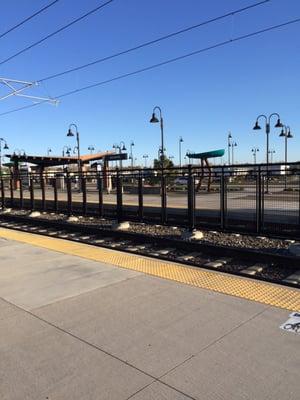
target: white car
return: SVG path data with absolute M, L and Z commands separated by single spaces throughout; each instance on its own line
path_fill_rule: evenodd
M 174 181 L 174 184 L 177 185 L 187 185 L 188 183 L 188 178 L 186 177 L 178 177 L 180 178 L 176 178 Z

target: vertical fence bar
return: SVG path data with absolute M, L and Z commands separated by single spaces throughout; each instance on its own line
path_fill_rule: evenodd
M 5 207 L 5 194 L 4 181 L 2 175 L 1 178 L 1 205 L 4 210 Z
M 261 224 L 260 229 L 261 233 L 265 228 L 264 214 L 265 204 L 265 182 L 267 183 L 266 188 L 267 191 L 268 189 L 268 181 L 266 177 L 261 173 L 261 187 L 260 191 L 261 203 L 261 211 L 260 224 Z
M 58 200 L 57 183 L 57 178 L 55 175 L 53 183 L 54 197 L 54 211 L 57 212 L 58 212 Z
M 24 205 L 23 192 L 23 182 L 21 177 L 19 177 L 19 189 L 20 193 L 19 206 L 22 210 Z
M 142 173 L 143 172 L 139 171 L 138 182 L 138 213 L 139 221 L 142 222 L 144 217 L 143 197 L 143 178 Z
M 167 205 L 166 190 L 166 181 L 165 176 L 164 169 L 162 166 L 161 171 L 161 223 L 164 224 L 165 224 L 167 220 L 166 209 Z
M 256 233 L 260 233 L 261 231 L 261 224 L 262 208 L 261 210 L 262 202 L 262 186 L 261 171 L 259 166 L 258 169 L 256 177 Z
M 192 167 L 190 164 L 188 167 L 188 222 L 189 230 L 193 230 L 195 226 L 195 179 L 193 175 Z
M 103 217 L 103 180 L 101 176 L 98 176 L 97 180 L 98 194 L 98 213 L 101 218 Z
M 120 222 L 122 221 L 123 215 L 123 206 L 122 187 L 122 178 L 121 178 L 119 169 L 117 169 L 116 183 L 116 187 L 117 213 L 117 221 Z
M 44 211 L 46 210 L 46 206 L 45 191 L 45 182 L 44 175 L 42 172 L 40 175 L 40 183 L 42 198 L 42 210 Z
M 82 198 L 82 211 L 84 216 L 88 215 L 87 214 L 87 200 L 86 183 L 86 178 L 83 172 L 82 174 L 82 175 L 80 179 L 81 179 Z
M 223 166 L 221 170 L 220 185 L 220 226 L 223 231 L 225 228 L 225 181 L 224 172 L 224 168 Z
M 300 233 L 300 173 L 298 176 L 298 233 Z
M 35 207 L 34 206 L 34 181 L 32 175 L 30 175 L 29 180 L 30 199 L 30 207 L 31 211 L 33 211 Z
M 67 190 L 67 212 L 68 216 L 71 216 L 72 214 L 72 192 L 71 183 L 71 179 L 68 173 L 66 178 Z
M 10 177 L 10 207 L 13 208 L 14 204 L 14 182 L 12 174 Z

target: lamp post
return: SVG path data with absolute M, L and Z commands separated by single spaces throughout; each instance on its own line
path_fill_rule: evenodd
M 179 164 L 180 168 L 182 167 L 181 156 L 181 150 L 182 144 L 184 141 L 182 137 L 180 135 L 179 142 Z
M 113 147 L 116 151 L 117 149 L 119 150 L 119 154 L 123 153 L 122 152 L 122 151 L 126 151 L 127 150 L 124 142 L 122 140 L 118 146 L 118 144 L 114 144 Z M 120 158 L 120 169 L 122 169 L 122 161 Z
M 268 180 L 269 182 L 269 137 L 272 117 L 276 117 L 277 121 L 274 127 L 276 128 L 280 128 L 284 127 L 280 120 L 280 115 L 277 113 L 272 113 L 267 117 L 266 115 L 262 114 L 257 117 L 256 120 L 253 130 L 261 130 L 261 126 L 259 124 L 259 119 L 263 118 L 265 121 L 266 142 L 266 158 L 267 170 L 266 189 L 266 193 L 268 193 L 269 185 Z
M 134 164 L 133 151 L 133 147 L 135 144 L 132 140 L 130 143 L 130 152 L 131 168 L 133 169 Z
M 52 151 L 52 149 L 51 148 L 47 148 L 47 156 L 49 156 Z
M 285 164 L 287 164 L 288 160 L 288 139 L 293 138 L 293 136 L 291 133 L 290 127 L 285 125 L 283 125 L 281 132 L 279 136 L 285 138 Z M 287 165 L 285 165 L 285 191 L 287 188 Z
M 289 126 L 283 125 L 281 132 L 279 136 L 285 138 L 285 163 L 289 162 L 288 161 L 288 139 L 293 138 L 293 136 L 292 134 Z
M 88 149 L 90 152 L 91 155 L 95 149 L 94 145 L 90 145 L 89 144 Z
M 80 153 L 80 141 L 78 129 L 77 125 L 72 123 L 72 124 L 69 125 L 69 127 L 67 135 L 68 137 L 72 137 L 74 136 L 74 132 L 73 134 L 71 127 L 74 127 L 75 129 L 76 138 L 77 144 L 76 148 L 77 150 L 77 159 L 78 169 L 78 173 L 81 174 L 82 170 L 81 166 Z
M 231 145 L 231 149 L 232 153 L 231 162 L 233 166 L 234 163 L 234 147 L 237 147 L 237 143 L 236 142 L 232 142 Z
M 251 152 L 252 152 L 254 160 L 254 164 L 258 163 L 257 162 L 257 157 L 256 155 L 258 151 L 259 153 L 259 148 L 255 147 L 253 148 L 252 148 Z
M 62 157 L 65 157 L 65 153 L 67 156 L 70 156 L 71 148 L 72 147 L 70 147 L 66 145 L 65 145 L 62 150 Z M 66 148 L 66 153 L 65 151 Z
M 228 164 L 229 166 L 231 161 L 230 154 L 231 152 L 230 151 L 232 140 L 232 135 L 230 131 L 228 134 L 227 140 L 228 146 Z
M 164 127 L 163 122 L 162 111 L 160 107 L 159 106 L 155 106 L 153 109 L 152 118 L 151 116 L 150 123 L 160 123 L 161 137 L 161 142 L 160 155 L 162 167 L 163 167 L 164 157 L 164 150 L 165 152 L 164 145 Z M 156 110 L 158 110 L 160 115 L 158 119 L 155 113 Z
M 5 150 L 9 149 L 9 148 L 5 139 L 4 138 L 0 138 L 0 176 L 2 176 L 2 141 L 4 144 L 3 149 Z
M 165 151 L 164 146 L 164 127 L 163 122 L 162 111 L 160 107 L 156 106 L 153 109 L 152 116 L 150 120 L 150 123 L 160 123 L 161 139 L 161 147 L 160 151 L 161 165 L 161 221 L 163 225 L 166 221 L 166 210 L 167 202 L 166 189 L 164 173 L 164 158 L 165 160 L 164 151 Z M 159 112 L 159 120 L 157 117 L 155 113 L 156 110 L 160 111 Z
M 147 166 L 147 160 L 149 156 L 147 155 L 149 154 L 144 154 L 143 156 L 144 160 L 144 165 L 146 169 Z
M 273 154 L 277 153 L 276 152 L 275 150 L 269 150 L 268 154 L 269 152 L 271 159 L 271 165 L 273 162 Z

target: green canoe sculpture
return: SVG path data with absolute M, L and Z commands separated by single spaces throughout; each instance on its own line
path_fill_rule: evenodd
M 225 150 L 223 149 L 218 149 L 220 150 L 208 151 L 210 152 L 196 153 L 187 153 L 187 157 L 195 159 L 207 159 L 212 158 L 221 157 L 225 154 Z

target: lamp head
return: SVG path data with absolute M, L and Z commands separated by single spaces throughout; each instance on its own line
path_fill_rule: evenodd
M 69 137 L 75 136 L 74 135 L 71 129 L 69 127 L 67 135 Z
M 279 117 L 275 125 L 275 128 L 283 128 L 283 124 L 281 122 Z
M 5 150 L 9 149 L 9 148 L 7 144 L 8 143 L 5 143 L 4 148 Z
M 284 129 L 282 127 L 281 132 L 279 136 L 280 137 L 285 137 L 286 136 L 285 133 Z
M 290 131 L 289 129 L 287 136 L 287 138 L 293 138 L 293 136 L 291 132 Z M 5 147 L 4 146 L 4 148 L 5 148 Z
M 122 150 L 122 151 L 126 151 L 127 150 L 125 146 L 126 145 L 123 145 Z
M 159 121 L 154 112 L 153 111 L 152 116 L 150 120 L 150 123 L 158 123 Z
M 179 141 L 182 143 L 184 141 L 182 137 L 180 137 Z
M 256 121 L 254 126 L 253 129 L 254 130 L 260 130 L 261 128 L 259 124 L 258 125 L 258 121 Z

